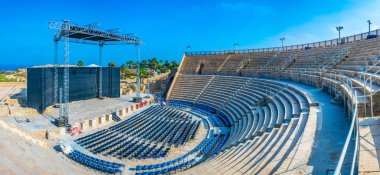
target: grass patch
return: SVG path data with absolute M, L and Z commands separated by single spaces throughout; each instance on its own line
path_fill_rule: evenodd
M 7 78 L 5 74 L 0 74 L 0 82 L 17 82 L 17 79 L 15 78 Z

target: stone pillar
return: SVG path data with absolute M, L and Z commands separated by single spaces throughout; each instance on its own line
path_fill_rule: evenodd
M 112 119 L 112 118 L 111 114 L 107 114 L 105 115 L 106 121 L 106 122 L 110 122 Z
M 81 122 L 81 124 L 80 129 L 84 131 L 88 129 L 89 129 L 89 124 L 88 120 L 85 120 Z
M 126 114 L 124 109 L 120 109 L 119 112 L 119 116 L 124 117 L 125 115 Z
M 99 119 L 100 124 L 105 124 L 106 122 L 106 117 L 104 116 L 100 116 Z
M 97 122 L 98 124 L 97 119 L 97 118 L 93 119 L 90 119 L 89 121 L 89 125 L 92 129 L 93 128 L 97 127 Z

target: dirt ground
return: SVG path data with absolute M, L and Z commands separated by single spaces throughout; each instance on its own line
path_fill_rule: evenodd
M 16 116 L 35 115 L 39 113 L 34 109 L 28 108 L 26 106 L 26 89 L 27 85 L 26 82 L 0 82 L 0 117 L 5 116 Z

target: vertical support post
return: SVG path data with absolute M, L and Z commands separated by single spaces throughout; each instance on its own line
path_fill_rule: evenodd
M 63 97 L 62 88 L 59 88 L 59 104 L 62 104 L 63 103 L 63 99 L 62 101 Z M 59 111 L 59 115 L 60 117 L 63 116 L 63 108 L 64 107 L 60 106 Z
M 69 115 L 69 111 L 68 107 L 69 99 L 69 57 L 70 59 L 69 50 L 69 41 L 70 25 L 68 20 L 65 20 L 63 26 L 65 34 L 64 43 L 64 65 L 63 90 L 63 107 L 62 105 L 63 114 L 61 117 L 67 118 L 68 121 Z
M 41 86 L 42 94 L 41 92 L 42 97 L 42 101 L 41 99 L 42 104 L 42 108 L 41 112 L 43 112 L 43 111 L 46 107 L 46 103 L 45 103 L 46 101 L 45 96 L 46 88 L 45 83 L 46 85 L 45 72 L 47 70 L 43 69 L 41 71 Z
M 58 44 L 59 38 L 58 40 L 58 35 L 57 33 L 54 37 L 54 94 L 53 103 L 54 105 L 58 104 Z
M 234 44 L 235 48 L 235 52 L 237 52 L 238 47 L 239 43 L 235 42 Z
M 339 32 L 339 36 L 338 45 L 340 42 L 340 29 Z
M 368 32 L 368 35 L 370 35 L 371 28 L 370 30 L 371 27 L 371 23 L 372 24 L 370 20 L 367 20 L 368 24 L 368 30 L 369 28 Z
M 366 94 L 367 87 L 366 89 L 367 85 L 367 80 L 368 79 L 364 78 L 364 90 L 363 91 L 364 95 L 363 95 L 367 102 L 367 92 Z M 364 107 L 364 116 L 368 115 L 367 114 L 367 104 L 365 104 Z M 373 85 L 369 84 L 370 87 L 373 87 L 371 86 Z
M 136 85 L 137 83 L 136 92 L 136 97 L 138 97 L 139 99 L 140 95 L 140 44 L 136 44 L 137 54 L 137 62 L 136 60 L 137 68 L 137 74 Z
M 371 107 L 370 105 L 371 111 L 371 117 L 373 117 L 373 95 L 374 95 L 376 94 L 371 92 L 370 95 L 370 101 L 371 105 L 370 103 Z M 370 78 L 370 85 L 372 89 L 373 85 L 372 83 L 373 83 L 372 79 L 372 75 Z
M 102 93 L 102 82 L 103 84 L 102 77 L 102 65 L 103 53 L 103 49 L 104 43 L 100 43 L 99 46 L 99 85 L 98 94 L 99 92 L 98 96 L 99 98 L 103 98 Z

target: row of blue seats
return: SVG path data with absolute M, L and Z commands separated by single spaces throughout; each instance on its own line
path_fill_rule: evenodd
M 192 159 L 190 160 L 177 165 L 170 167 L 157 170 L 146 172 L 136 172 L 136 175 L 149 175 L 153 174 L 151 175 L 161 174 L 165 174 L 169 173 L 173 171 L 177 171 L 180 170 L 185 167 L 185 168 L 189 166 L 191 166 L 197 161 L 194 159 Z
M 194 129 L 193 127 L 190 133 L 192 133 L 190 135 L 190 139 L 194 139 L 195 137 L 195 135 L 200 126 L 201 122 L 202 121 L 198 121 L 195 126 Z
M 99 142 L 98 138 L 101 138 L 106 135 L 110 132 L 119 131 L 128 132 L 122 129 L 128 129 L 128 131 L 135 131 L 135 128 L 139 127 L 141 125 L 136 125 L 136 123 L 140 123 L 143 124 L 153 119 L 149 116 L 151 116 L 154 114 L 163 110 L 155 106 L 156 107 L 151 107 L 141 113 L 138 114 L 132 117 L 127 120 L 120 123 L 116 125 L 112 126 L 108 129 L 103 130 L 93 134 L 77 139 L 76 142 L 79 143 L 86 144 L 87 142 L 91 142 L 90 143 L 94 140 L 98 140 Z M 164 119 L 174 119 L 191 120 L 190 116 L 184 116 L 184 118 L 179 116 L 180 115 L 169 115 L 164 117 L 166 118 Z M 160 115 L 156 115 L 157 117 Z
M 217 116 L 210 114 L 212 115 L 208 115 L 208 118 L 210 122 L 211 122 L 213 126 L 218 127 L 224 126 L 222 122 L 217 118 L 215 117 Z
M 224 124 L 224 126 L 231 126 L 230 121 L 229 123 L 228 117 L 223 114 L 224 113 L 217 112 L 217 116 L 221 119 Z
M 206 105 L 202 104 L 198 104 L 194 107 L 197 108 L 198 108 L 206 111 L 210 113 L 214 113 L 217 111 L 215 109 Z
M 202 149 L 212 141 L 213 138 L 214 140 L 214 137 L 209 137 L 211 138 L 207 138 L 204 140 L 192 150 L 195 152 L 197 152 Z
M 193 105 L 191 102 L 176 100 L 171 100 L 169 104 L 171 105 L 169 106 L 182 107 L 189 107 Z
M 180 157 L 170 161 L 159 164 L 145 165 L 138 165 L 136 168 L 136 170 L 146 170 L 158 168 L 169 166 L 176 164 L 186 159 L 191 153 L 196 152 L 197 152 L 207 145 L 214 137 L 210 137 L 210 138 L 205 139 L 202 143 L 195 148 L 193 150 L 186 154 Z
M 192 112 L 196 112 L 194 113 L 202 115 L 207 116 L 211 114 L 211 113 L 207 111 L 194 107 L 192 108 Z
M 143 144 L 136 141 L 132 141 L 124 147 L 121 148 L 123 149 L 117 149 L 119 150 L 116 154 L 108 153 L 119 158 L 120 159 L 128 158 L 129 159 L 137 159 L 156 158 L 165 158 L 170 150 L 170 148 L 166 148 L 165 150 L 163 146 L 162 146 L 158 148 L 154 148 L 154 147 L 158 146 L 156 145 L 153 146 L 153 149 L 151 149 L 150 144 Z
M 197 131 L 200 125 L 200 122 L 202 121 L 195 121 L 188 125 L 187 126 L 187 127 L 183 129 L 181 133 L 175 133 L 180 135 L 181 136 L 174 138 L 174 144 L 175 142 L 176 146 L 178 145 L 183 145 L 190 140 L 194 138 Z
M 213 155 L 218 153 L 221 149 L 223 145 L 227 142 L 228 136 L 229 135 L 224 135 L 221 141 L 218 146 L 213 152 L 212 155 L 213 153 Z
M 186 156 L 182 156 L 178 158 L 171 161 L 166 162 L 157 164 L 147 165 L 142 166 L 140 165 L 136 166 L 136 170 L 138 171 L 141 170 L 145 171 L 146 170 L 158 169 L 164 167 L 173 165 L 178 163 L 184 160 L 188 156 L 184 157 Z
M 145 116 L 151 110 L 147 110 L 133 116 L 127 120 L 122 122 L 107 129 L 102 130 L 92 134 L 79 138 L 75 140 L 78 144 L 84 145 L 94 142 L 94 140 L 99 141 L 100 138 L 105 138 L 103 137 L 109 135 L 110 132 L 120 131 L 123 129 L 127 128 L 128 130 L 133 129 L 138 126 L 134 125 L 139 121 L 142 122 L 147 119 Z
M 214 142 L 219 138 L 219 134 L 218 136 L 212 137 L 206 139 L 200 144 L 198 146 L 188 153 L 176 159 L 166 162 L 160 164 L 146 165 L 143 166 L 139 165 L 136 168 L 136 170 L 147 170 L 151 169 L 160 168 L 162 167 L 174 165 L 184 160 L 191 154 L 195 152 L 197 152 L 201 150 L 205 149 L 206 146 L 210 144 L 213 140 L 215 140 Z
M 215 144 L 218 140 L 220 136 L 221 135 L 217 135 L 217 136 L 213 138 L 206 148 L 201 151 L 202 154 L 208 154 L 210 150 L 214 147 Z
M 216 112 L 216 114 L 211 114 L 214 113 L 215 113 L 216 110 L 213 108 L 206 105 L 200 104 L 198 104 L 192 108 L 192 110 L 203 115 L 209 116 L 211 115 L 215 115 L 216 119 L 215 117 L 214 119 L 222 122 L 224 124 L 219 124 L 217 125 L 226 126 L 230 126 L 230 125 L 226 116 L 222 113 Z
M 125 166 L 124 164 L 114 163 L 116 162 L 110 162 L 102 160 L 96 158 L 85 154 L 75 150 L 68 154 L 68 158 L 69 157 L 75 161 L 90 168 L 100 171 L 112 174 L 119 173 L 121 173 Z
M 168 109 L 156 106 L 148 108 L 152 111 L 144 111 L 129 120 L 133 121 L 133 123 L 124 121 L 117 125 L 118 127 L 113 126 L 108 129 L 103 131 L 99 131 L 99 134 L 93 134 L 85 139 L 77 139 L 78 144 L 88 149 L 95 154 L 109 152 L 116 153 L 121 151 L 126 155 L 120 155 L 117 157 L 140 158 L 160 158 L 165 157 L 169 151 L 159 152 L 155 155 L 147 154 L 147 151 L 138 149 L 141 145 L 126 147 L 122 146 L 127 138 L 130 136 L 141 138 L 158 143 L 163 142 L 170 144 L 179 145 L 183 144 L 193 137 L 199 126 L 194 120 L 194 122 L 189 119 L 190 116 L 173 109 L 168 108 Z M 123 148 L 129 148 L 131 152 Z M 186 117 L 177 117 L 183 115 Z M 128 125 L 128 127 L 122 126 L 123 125 Z M 134 153 L 137 149 L 138 151 Z

